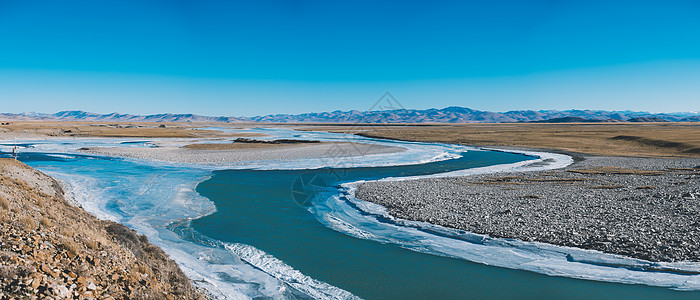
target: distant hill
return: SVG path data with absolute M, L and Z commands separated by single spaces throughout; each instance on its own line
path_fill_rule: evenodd
M 637 117 L 627 120 L 627 122 L 669 122 L 668 120 L 656 117 Z
M 247 117 L 236 117 L 226 116 L 216 117 L 191 114 L 169 114 L 137 115 L 113 113 L 107 114 L 100 114 L 81 111 L 63 111 L 51 114 L 41 113 L 0 113 L 0 120 L 44 120 L 67 121 L 122 122 L 220 122 L 224 123 L 245 122 L 278 123 L 492 123 L 515 122 L 542 122 L 551 123 L 574 122 L 660 122 L 667 121 L 700 122 L 700 113 L 694 112 L 666 113 L 657 114 L 646 112 L 590 110 L 568 110 L 564 111 L 550 110 L 522 110 L 502 112 L 481 111 L 463 107 L 452 106 L 447 108 L 418 110 L 414 109 L 403 109 L 376 111 L 361 111 L 355 110 L 297 114 L 281 114 Z
M 536 121 L 529 121 L 532 123 L 589 123 L 614 122 L 622 122 L 621 120 L 611 119 L 607 119 L 603 120 L 599 119 L 587 119 L 579 117 L 559 117 L 561 118 L 556 118 L 544 120 Z
M 693 116 L 684 118 L 678 121 L 681 122 L 700 122 L 700 115 L 696 115 L 698 116 Z

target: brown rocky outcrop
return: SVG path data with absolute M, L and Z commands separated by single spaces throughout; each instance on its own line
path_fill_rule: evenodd
M 10 159 L 0 159 L 0 299 L 199 299 L 203 298 L 193 287 L 188 279 L 177 266 L 161 249 L 149 243 L 146 237 L 120 224 L 98 219 L 84 211 L 67 203 L 60 187 L 52 178 L 17 161 Z

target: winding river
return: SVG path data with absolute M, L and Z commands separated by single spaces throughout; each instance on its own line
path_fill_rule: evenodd
M 299 179 L 308 179 L 306 184 L 315 187 L 304 191 L 314 195 L 306 195 L 302 193 L 301 197 L 327 197 L 337 191 L 337 186 L 343 182 L 391 177 L 434 174 L 463 169 L 518 162 L 529 158 L 521 155 L 487 151 L 464 152 L 462 158 L 418 165 L 367 168 L 269 171 L 249 170 L 235 170 L 217 171 L 211 179 L 199 184 L 196 191 L 215 202 L 218 212 L 192 222 L 192 227 L 202 234 L 221 241 L 252 245 L 278 258 L 307 275 L 326 282 L 366 299 L 451 299 L 484 298 L 570 298 L 629 297 L 640 298 L 684 295 L 666 289 L 578 280 L 543 275 L 530 272 L 481 265 L 458 259 L 420 253 L 391 244 L 359 239 L 326 227 L 296 198 L 293 192 L 298 191 Z
M 591 266 L 566 260 L 567 253 L 595 257 L 601 254 L 516 241 L 499 240 L 391 218 L 379 208 L 353 198 L 351 182 L 459 172 L 478 173 L 500 166 L 521 166 L 538 161 L 533 155 L 394 141 L 362 140 L 366 142 L 390 145 L 404 145 L 410 150 L 403 154 L 377 155 L 345 164 L 353 167 L 327 167 L 321 161 L 300 166 L 263 169 L 253 164 L 216 168 L 82 155 L 75 153 L 76 149 L 86 144 L 104 146 L 128 143 L 136 147 L 142 145 L 133 141 L 103 139 L 66 141 L 24 141 L 27 149 L 22 158 L 24 162 L 64 181 L 84 208 L 95 215 L 123 223 L 146 235 L 175 259 L 189 276 L 218 295 L 233 298 L 337 298 L 396 299 L 534 298 L 629 298 L 652 299 L 679 298 L 698 299 L 698 291 L 679 291 L 668 287 L 694 290 L 699 275 L 653 272 L 635 269 L 635 261 L 627 262 L 633 267 Z M 334 140 L 348 137 L 342 135 L 275 130 L 265 132 L 277 137 L 301 137 Z M 620 282 L 649 284 L 629 284 L 577 279 L 567 277 L 603 280 L 620 277 Z M 451 154 L 434 160 L 437 153 L 446 149 Z M 445 147 L 436 152 L 426 151 L 435 147 Z

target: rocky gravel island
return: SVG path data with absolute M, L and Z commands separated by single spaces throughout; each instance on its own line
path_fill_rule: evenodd
M 400 181 L 369 182 L 360 185 L 356 192 L 357 198 L 385 206 L 391 215 L 403 219 L 422 221 L 500 238 L 509 238 L 596 250 L 652 261 L 674 262 L 679 261 L 700 261 L 700 159 L 677 159 L 614 157 L 575 155 L 576 162 L 565 169 L 537 172 L 505 173 L 448 178 L 440 178 Z

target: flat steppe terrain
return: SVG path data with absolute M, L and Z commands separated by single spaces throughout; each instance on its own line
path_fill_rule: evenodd
M 215 138 L 238 137 L 261 136 L 260 134 L 247 133 L 227 134 L 219 131 L 198 129 L 207 126 L 216 126 L 237 127 L 237 124 L 179 123 L 162 123 L 128 122 L 113 123 L 97 122 L 60 122 L 52 121 L 48 122 L 36 121 L 3 121 L 9 125 L 0 125 L 0 139 L 17 136 L 60 137 L 122 137 L 127 138 L 131 137 L 140 138 Z
M 564 151 L 595 155 L 637 157 L 691 157 L 700 158 L 700 123 L 604 123 L 570 123 L 548 124 L 514 123 L 503 123 L 501 124 L 443 124 L 437 125 L 423 124 L 405 125 L 385 124 L 318 126 L 298 127 L 304 130 L 318 130 L 338 132 L 356 133 L 363 136 L 414 141 L 437 142 L 478 146 L 507 146 Z
M 271 127 L 294 128 L 296 125 L 272 124 L 181 123 L 157 123 L 135 122 L 108 123 L 100 122 L 47 122 L 31 121 L 21 122 L 5 121 L 6 125 L 0 125 L 0 140 L 58 138 L 130 138 L 159 139 L 149 147 L 104 147 L 82 148 L 82 152 L 92 154 L 183 163 L 224 164 L 245 161 L 336 157 L 341 153 L 345 156 L 351 156 L 397 152 L 404 151 L 404 148 L 371 145 L 348 142 L 323 142 L 296 140 L 283 141 L 279 143 L 269 142 L 253 139 L 266 135 L 253 132 L 244 132 L 226 133 L 215 130 L 201 129 L 209 126 L 242 129 L 256 127 Z M 182 138 L 189 142 L 183 145 Z
M 490 124 L 281 124 L 258 124 L 174 123 L 138 123 L 68 122 L 9 121 L 10 125 L 0 125 L 0 139 L 7 139 L 15 137 L 111 137 L 176 138 L 222 138 L 255 137 L 261 134 L 245 133 L 228 134 L 217 131 L 198 129 L 207 126 L 218 126 L 239 128 L 254 127 L 272 127 L 293 128 L 301 130 L 339 132 L 352 133 L 370 137 L 416 141 L 450 143 L 477 146 L 508 146 L 565 151 L 595 155 L 637 157 L 691 157 L 700 158 L 700 123 L 570 123 L 548 124 L 514 123 Z M 268 146 L 266 145 L 229 145 L 227 150 L 234 148 L 255 148 Z M 268 145 L 275 148 L 281 145 Z

